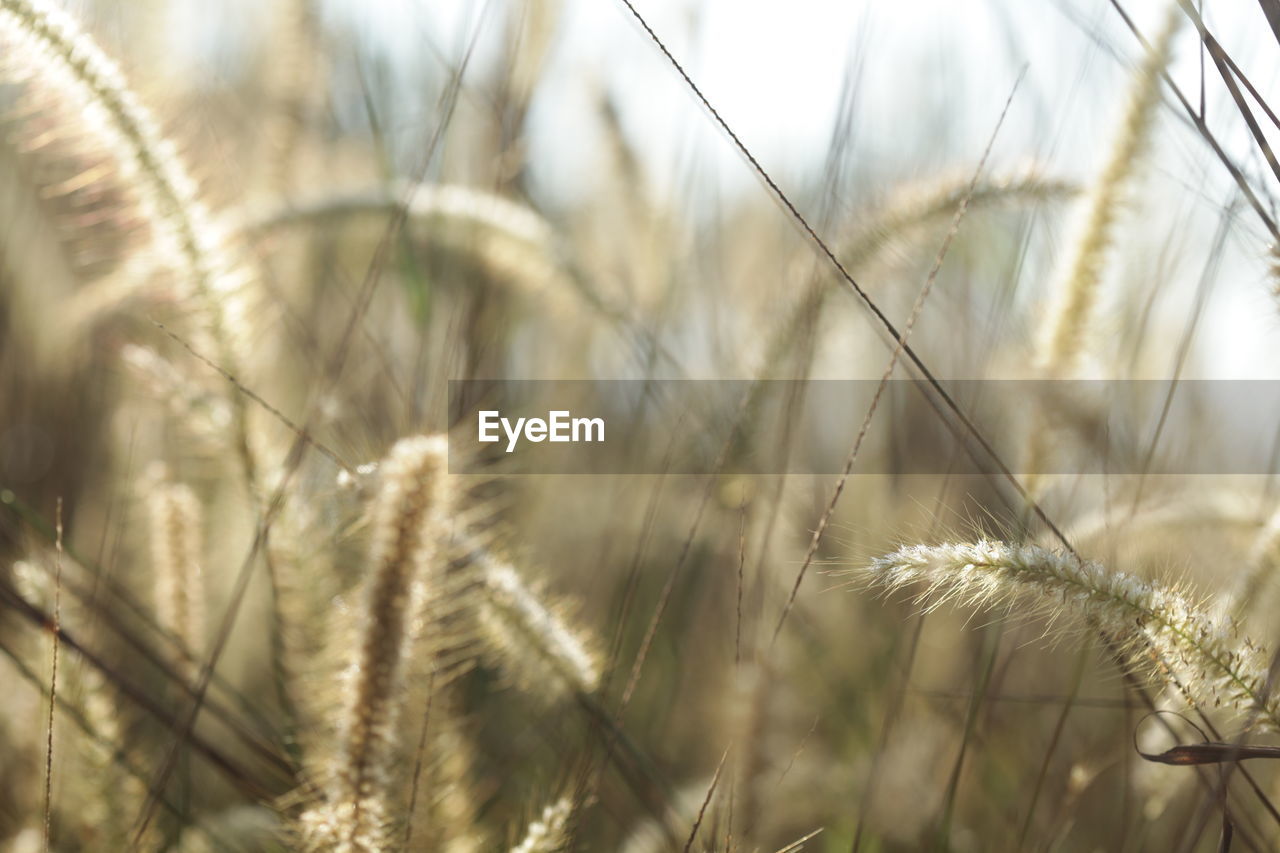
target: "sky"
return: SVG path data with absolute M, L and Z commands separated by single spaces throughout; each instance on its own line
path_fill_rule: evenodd
M 1021 78 L 991 159 L 998 168 L 1033 160 L 1054 174 L 1088 181 L 1104 157 L 1140 50 L 1108 0 L 633 0 L 640 11 L 740 138 L 778 182 L 794 191 L 819 185 L 842 91 L 851 75 L 858 80 L 849 151 L 862 173 L 884 183 L 973 168 L 995 125 L 1003 105 Z M 593 108 L 602 87 L 619 106 L 621 124 L 644 159 L 647 193 L 688 195 L 690 174 L 708 196 L 724 201 L 765 190 L 619 0 L 558 0 L 560 23 L 530 117 L 529 157 L 535 187 L 553 208 L 588 193 L 601 131 Z M 526 0 L 323 0 L 326 27 L 358 35 L 365 57 L 379 57 L 412 85 L 443 78 L 479 30 L 470 73 L 482 78 L 502 52 L 503 17 Z M 1222 208 L 1233 197 L 1231 179 L 1169 100 L 1164 111 L 1160 146 L 1149 154 L 1143 188 L 1148 204 L 1131 215 L 1152 220 L 1150 235 L 1185 234 L 1184 261 L 1167 297 L 1180 305 L 1190 300 Z M 1266 234 L 1247 210 L 1238 217 L 1201 331 L 1205 375 L 1280 377 L 1280 316 L 1267 282 Z M 1206 21 L 1265 96 L 1280 103 L 1280 50 L 1255 2 L 1207 2 Z M 1208 122 L 1248 173 L 1266 174 L 1266 168 L 1210 67 L 1206 90 Z M 229 0 L 221 4 L 197 4 L 188 28 L 215 43 L 218 31 L 244 31 L 245 15 L 262 14 L 263 3 Z M 1201 58 L 1194 32 L 1187 25 L 1180 34 L 1171 73 L 1192 99 L 1199 99 Z M 408 143 L 418 143 L 435 101 L 418 96 L 389 124 Z M 1142 32 L 1152 33 L 1168 7 L 1168 0 L 1126 0 L 1122 3 Z
M 906 179 L 936 170 L 973 168 L 1016 81 L 1024 74 L 992 156 L 997 165 L 1033 159 L 1056 173 L 1087 181 L 1106 152 L 1133 65 L 1141 55 L 1137 43 L 1107 0 L 793 0 L 635 0 L 636 6 L 737 135 L 784 187 L 819 181 L 842 89 L 851 73 L 860 72 L 852 149 L 868 170 Z M 604 85 L 620 105 L 622 124 L 645 154 L 654 193 L 674 192 L 694 169 L 720 198 L 764 191 L 750 170 L 619 0 L 563 0 L 561 29 L 532 119 L 531 161 L 539 164 L 538 183 L 553 197 L 574 194 L 595 131 L 589 108 L 594 87 Z M 1202 376 L 1280 377 L 1280 315 L 1266 279 L 1266 234 L 1247 211 L 1241 213 L 1198 335 L 1206 356 L 1196 368 Z M 1166 213 L 1183 219 L 1152 234 L 1178 229 L 1191 244 L 1167 299 L 1189 304 L 1222 207 L 1233 195 L 1232 182 L 1205 144 L 1187 128 L 1170 101 L 1162 121 L 1173 128 L 1150 156 L 1145 179 L 1152 198 L 1169 197 Z M 441 46 L 460 45 L 481 19 L 484 4 L 475 0 L 394 0 L 378 5 L 381 21 L 365 21 L 406 56 L 421 55 L 421 31 L 402 24 L 411 19 L 444 36 Z M 1208 4 L 1207 23 L 1264 94 L 1278 91 L 1280 51 L 1255 3 Z M 1211 69 L 1205 91 L 1211 125 L 1248 171 L 1265 169 Z M 1171 73 L 1194 99 L 1200 88 L 1200 55 L 1194 32 L 1188 24 L 1180 34 Z M 1153 33 L 1169 5 L 1163 0 L 1129 0 L 1124 6 L 1142 32 Z M 1156 219 L 1150 208 L 1134 215 Z
M 789 0 L 636 0 L 636 5 L 736 133 L 762 160 L 779 169 L 803 171 L 822 161 L 845 78 L 852 69 L 862 68 L 859 139 L 871 152 L 937 151 L 938 138 L 919 133 L 936 125 L 939 113 L 952 112 L 956 127 L 946 128 L 949 156 L 979 152 L 1023 67 L 1027 72 L 1003 146 L 1013 152 L 1076 139 L 1105 129 L 1093 89 L 1123 84 L 1124 64 L 1136 57 L 1136 45 L 1104 0 L 903 0 Z M 588 121 L 580 114 L 593 87 L 605 86 L 622 106 L 624 126 L 642 140 L 658 175 L 690 148 L 704 149 L 713 161 L 737 161 L 736 155 L 619 0 L 561 0 L 561 25 L 536 113 L 534 131 L 541 146 L 534 160 L 557 172 L 571 171 L 576 158 L 572 139 Z M 457 58 L 477 25 L 497 35 L 502 14 L 520 3 L 476 0 L 384 0 L 376 5 L 330 0 L 332 20 L 354 25 L 403 63 L 439 62 L 437 52 Z M 1127 7 L 1141 28 L 1151 32 L 1165 5 L 1164 0 L 1131 0 Z M 729 191 L 754 185 L 743 168 L 720 169 Z M 502 45 L 497 39 L 481 40 L 473 65 L 482 67 Z M 1254 23 L 1244 16 L 1228 29 Z M 1194 51 L 1183 53 L 1194 72 Z M 1059 126 L 1046 133 L 1045 119 Z

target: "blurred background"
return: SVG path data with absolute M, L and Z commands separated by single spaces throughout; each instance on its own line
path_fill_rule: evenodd
M 1108 2 L 988 2 L 961 5 L 927 0 L 905 4 L 797 2 L 782 10 L 772 3 L 656 2 L 642 11 L 728 123 L 790 195 L 830 198 L 831 216 L 845 216 L 885 187 L 975 166 L 1015 79 L 1026 72 L 994 148 L 995 167 L 1033 163 L 1055 176 L 1082 180 L 1104 157 L 1140 45 Z M 536 74 L 521 114 L 519 188 L 549 211 L 580 204 L 612 169 L 612 143 L 623 141 L 638 160 L 636 194 L 683 212 L 707 228 L 719 209 L 768 198 L 757 177 L 622 6 L 568 0 L 530 8 L 502 2 L 381 3 L 371 7 L 332 1 L 315 4 L 317 35 L 327 49 L 324 92 L 313 92 L 331 134 L 358 138 L 376 133 L 386 156 L 406 168 L 413 163 L 441 90 L 469 55 L 457 114 L 482 122 L 513 71 Z M 127 40 L 133 57 L 161 32 L 146 66 L 167 70 L 139 82 L 163 90 L 178 83 L 203 97 L 261 87 L 273 12 L 270 5 L 232 2 L 214 5 L 193 3 L 81 4 L 103 33 Z M 1227 247 L 1224 280 L 1205 316 L 1194 370 L 1209 377 L 1268 378 L 1275 331 L 1265 293 L 1265 266 L 1256 250 L 1234 236 Z M 1182 250 L 1208 252 L 1213 223 L 1233 192 L 1231 179 L 1181 115 L 1166 107 L 1147 168 L 1137 222 L 1157 212 L 1203 238 Z M 1208 4 L 1205 22 L 1264 97 L 1273 89 L 1280 64 L 1260 9 L 1217 9 Z M 1206 91 L 1207 120 L 1225 149 L 1250 173 L 1267 168 L 1224 87 L 1210 74 Z M 458 141 L 430 165 L 433 177 L 493 184 L 491 164 Z M 1169 71 L 1195 101 L 1200 89 L 1202 55 L 1184 36 Z M 1185 314 L 1197 262 L 1192 255 L 1175 282 L 1165 282 L 1161 311 Z M 1166 6 L 1161 0 L 1142 0 L 1122 6 L 1142 32 L 1151 33 Z M 357 77 L 400 93 L 379 99 L 374 129 Z M 611 111 L 617 128 L 603 126 L 602 109 Z M 186 121 L 208 121 L 195 106 Z
M 170 671 L 140 661 L 132 637 L 164 658 L 182 647 L 148 621 L 156 584 L 147 501 L 161 480 L 189 485 L 201 505 L 208 641 L 235 614 L 212 694 L 268 746 L 248 750 L 225 719 L 200 718 L 203 742 L 244 762 L 265 795 L 249 795 L 199 755 L 160 788 L 176 807 L 159 819 L 155 848 L 284 850 L 340 701 L 337 677 L 357 613 L 379 460 L 398 437 L 450 429 L 449 403 L 468 411 L 501 379 L 880 379 L 893 341 L 620 1 L 592 0 L 96 2 L 66 4 L 115 59 L 191 173 L 216 227 L 251 272 L 219 305 L 240 358 L 233 388 L 214 369 L 201 314 L 155 247 L 129 181 L 85 120 L 21 53 L 7 61 L 0 300 L 0 553 L 24 599 L 52 609 L 56 518 L 65 520 L 67 621 L 105 661 L 121 746 L 153 782 L 174 739 L 122 684 L 176 714 L 188 706 Z M 1198 437 L 1239 431 L 1269 443 L 1277 427 L 1211 404 L 1184 415 L 1174 444 L 1123 399 L 1029 400 L 988 437 L 1046 512 L 1038 519 L 1007 477 L 975 474 L 940 434 L 936 399 L 899 395 L 877 412 L 799 423 L 797 400 L 718 408 L 717 417 L 741 424 L 734 453 L 842 459 L 868 425 L 850 476 L 525 475 L 496 453 L 458 475 L 459 527 L 516 566 L 598 654 L 603 686 L 562 704 L 528 701 L 516 679 L 478 658 L 449 687 L 447 738 L 432 740 L 428 796 L 405 809 L 423 832 L 408 850 L 512 849 L 546 802 L 573 791 L 577 850 L 1219 850 L 1219 801 L 1189 768 L 1154 768 L 1133 750 L 1149 708 L 1097 644 L 1031 619 L 947 607 L 926 613 L 906 597 L 867 594 L 843 573 L 903 544 L 989 537 L 1056 545 L 1053 529 L 1111 568 L 1170 583 L 1240 620 L 1260 644 L 1275 644 L 1276 458 L 1243 475 L 1189 475 Z M 897 329 L 905 328 L 922 285 L 934 281 L 909 338 L 913 353 L 941 379 L 1280 380 L 1274 217 L 1280 180 L 1266 159 L 1280 126 L 1265 110 L 1280 80 L 1280 45 L 1258 3 L 1191 3 L 1255 92 L 1256 137 L 1188 20 L 1158 0 L 916 0 L 894 3 L 635 0 L 637 9 L 774 182 Z M 0 632 L 17 691 L 2 701 L 0 843 L 21 850 L 41 822 L 49 637 L 9 605 Z M 1108 200 L 1073 365 L 1045 363 L 1043 347 L 1102 195 Z M 68 747 L 52 774 L 56 849 L 114 849 L 84 803 L 85 759 Z M 1238 849 L 1275 848 L 1277 775 L 1263 763 L 1228 787 Z M 1191 108 L 1152 81 L 1151 60 L 1120 11 L 1148 41 L 1176 18 L 1167 69 Z M 427 742 L 426 704 L 414 693 L 401 764 L 405 792 Z M 231 440 L 246 387 L 276 410 L 246 402 L 245 440 L 261 464 L 255 481 Z M 659 460 L 705 438 L 664 429 L 642 453 Z M 264 556 L 253 543 L 267 497 L 287 498 Z M 295 433 L 301 423 L 325 452 L 291 455 Z M 256 568 L 243 602 L 235 589 L 243 565 Z M 893 376 L 920 378 L 904 356 Z M 95 670 L 69 651 L 67 671 Z

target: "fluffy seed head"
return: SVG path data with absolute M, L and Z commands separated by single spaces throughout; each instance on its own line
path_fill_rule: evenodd
M 150 544 L 155 583 L 156 610 L 159 623 L 180 638 L 190 653 L 197 654 L 202 650 L 204 638 L 204 597 L 201 564 L 202 540 L 202 510 L 198 499 L 190 488 L 182 484 L 162 483 L 150 489 Z
M 447 469 L 447 440 L 441 436 L 419 437 L 398 441 L 382 465 L 382 484 L 372 512 L 371 575 L 365 589 L 361 635 L 344 678 L 343 710 L 339 728 L 340 752 L 330 773 L 326 802 L 302 817 L 302 827 L 309 849 L 368 851 L 387 849 L 397 743 L 397 725 L 407 689 L 404 674 L 413 636 L 414 613 L 447 539 L 451 500 Z
M 512 679 L 529 694 L 551 701 L 571 695 L 575 692 L 591 693 L 598 687 L 600 674 L 594 655 L 571 625 L 527 586 L 514 567 L 482 552 L 475 559 L 479 566 L 485 595 L 480 611 L 480 624 L 487 647 Z
M 1160 100 L 1161 76 L 1170 58 L 1173 41 L 1183 16 L 1177 2 L 1170 2 L 1161 28 L 1134 81 L 1129 100 L 1103 170 L 1093 185 L 1085 202 L 1077 236 L 1072 246 L 1053 296 L 1054 304 L 1046 316 L 1037 357 L 1040 367 L 1047 372 L 1067 374 L 1073 370 L 1084 348 L 1086 334 L 1094 319 L 1100 280 L 1107 253 L 1114 239 L 1114 230 L 1124 196 L 1124 189 L 1149 139 Z
M 214 336 L 224 351 L 218 354 L 225 360 L 229 357 L 227 334 L 236 324 L 227 314 L 235 306 L 231 296 L 237 282 L 235 268 L 210 217 L 171 142 L 160 133 L 152 117 L 127 84 L 119 68 L 68 14 L 46 0 L 0 0 L 0 34 L 27 55 L 41 84 L 55 88 L 83 106 L 82 120 L 103 142 L 124 171 L 126 181 L 136 186 L 160 248 L 203 302 Z
M 521 843 L 512 849 L 512 853 L 556 853 L 563 850 L 568 841 L 567 834 L 568 824 L 573 812 L 573 800 L 569 797 L 563 797 L 544 808 L 539 819 L 529 824 L 526 834 Z
M 1232 707 L 1267 729 L 1280 730 L 1280 703 L 1267 691 L 1268 657 L 1264 650 L 1239 635 L 1232 621 L 1211 616 L 1178 591 L 1119 572 L 1109 571 L 1098 563 L 1038 547 L 982 540 L 977 543 L 909 546 L 873 561 L 869 567 L 855 571 L 868 584 L 888 590 L 922 586 L 918 599 L 932 607 L 950 602 L 966 608 L 1026 608 L 1058 625 L 1069 619 L 1101 633 L 1131 665 L 1142 668 L 1198 704 Z

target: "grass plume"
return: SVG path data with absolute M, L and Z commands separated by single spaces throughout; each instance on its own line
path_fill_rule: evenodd
M 447 472 L 447 442 L 439 436 L 407 438 L 397 443 L 381 466 L 382 484 L 372 512 L 371 573 L 365 587 L 359 639 L 346 672 L 338 751 L 325 786 L 325 802 L 302 818 L 309 850 L 374 851 L 387 849 L 393 816 L 390 809 L 399 720 L 407 688 L 403 680 L 414 632 L 414 615 L 441 559 L 443 545 L 447 543 L 451 498 Z
M 484 588 L 484 601 L 480 610 L 482 631 L 487 648 L 513 680 L 530 695 L 539 696 L 549 701 L 576 693 L 593 693 L 600 681 L 599 668 L 593 653 L 568 621 L 539 595 L 529 588 L 511 565 L 482 552 L 475 557 Z
M 1068 375 L 1073 371 L 1085 349 L 1087 333 L 1094 325 L 1101 279 L 1129 181 L 1150 138 L 1159 106 L 1163 73 L 1170 60 L 1173 42 L 1184 18 L 1177 2 L 1168 2 L 1162 25 L 1134 78 L 1128 101 L 1102 170 L 1091 186 L 1083 203 L 1079 232 L 1069 250 L 1058 281 L 1052 292 L 1054 301 L 1045 316 L 1037 356 L 1039 367 L 1050 375 Z
M 512 848 L 512 853 L 557 853 L 566 849 L 568 841 L 568 825 L 573 813 L 573 800 L 569 797 L 562 797 L 544 808 L 538 818 L 530 823 L 521 842 Z
M 205 598 L 202 564 L 203 514 L 200 503 L 193 490 L 183 484 L 162 482 L 151 488 L 149 498 L 151 558 L 155 582 L 156 611 L 159 625 L 179 637 L 188 652 L 197 658 L 188 662 L 192 669 L 204 646 Z
M 950 603 L 966 609 L 1017 611 L 1019 616 L 1040 616 L 1048 620 L 1051 628 L 1094 628 L 1118 647 L 1130 664 L 1179 689 L 1186 696 L 1209 707 L 1230 706 L 1272 731 L 1280 731 L 1280 703 L 1268 691 L 1268 656 L 1264 649 L 1240 635 L 1233 621 L 1217 619 L 1176 590 L 1104 568 L 1101 564 L 1036 546 L 982 540 L 974 543 L 909 546 L 874 560 L 866 569 L 856 571 L 861 581 L 887 591 L 920 587 L 916 600 L 931 608 Z

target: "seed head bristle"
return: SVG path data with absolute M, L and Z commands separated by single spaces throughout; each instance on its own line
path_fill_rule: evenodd
M 1208 707 L 1233 707 L 1263 728 L 1280 731 L 1280 703 L 1268 693 L 1268 656 L 1262 648 L 1240 635 L 1234 622 L 1211 615 L 1177 590 L 1105 568 L 1098 563 L 1031 545 L 1016 545 L 984 540 L 973 543 L 909 546 L 874 560 L 868 568 L 854 571 L 870 585 L 889 590 L 920 586 L 917 599 L 931 608 L 949 603 L 969 609 L 1019 608 L 1020 614 L 1041 615 L 1061 631 L 1074 619 L 1077 629 L 1090 628 L 1102 634 L 1131 665 L 1151 673 L 1159 682 L 1176 687 L 1194 701 Z
M 539 818 L 530 823 L 522 841 L 512 849 L 512 853 L 557 853 L 564 850 L 568 840 L 568 826 L 574 810 L 573 798 L 565 796 L 560 798 L 543 809 Z
M 1126 186 L 1150 138 L 1160 100 L 1162 75 L 1170 59 L 1173 42 L 1184 16 L 1177 2 L 1170 2 L 1164 21 L 1135 77 L 1127 105 L 1105 164 L 1084 202 L 1079 232 L 1069 252 L 1041 333 L 1037 360 L 1042 370 L 1053 375 L 1067 375 L 1074 369 L 1084 350 L 1088 331 L 1093 323 L 1104 262 L 1114 239 L 1114 229 L 1124 198 Z
M 530 695 L 552 701 L 577 693 L 591 693 L 598 687 L 600 675 L 595 656 L 577 632 L 558 611 L 527 586 L 517 571 L 509 564 L 484 552 L 473 557 L 478 566 L 483 586 L 483 600 L 479 610 L 481 631 L 486 648 L 515 683 Z
M 373 851 L 387 849 L 391 819 L 400 714 L 408 690 L 404 677 L 413 639 L 415 615 L 425 597 L 427 585 L 434 580 L 448 536 L 448 523 L 451 511 L 451 489 L 447 473 L 447 440 L 441 436 L 401 439 L 381 466 L 381 487 L 373 506 L 371 526 L 371 574 L 365 586 L 360 637 L 344 677 L 342 717 L 339 726 L 339 752 L 329 773 L 325 802 L 302 817 L 303 833 L 309 850 Z
M 202 569 L 203 513 L 199 500 L 190 488 L 182 484 L 165 482 L 153 486 L 150 491 L 150 544 L 155 586 L 156 613 L 159 624 L 179 638 L 185 647 L 189 666 L 193 666 L 204 645 L 205 600 Z

